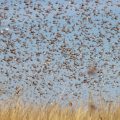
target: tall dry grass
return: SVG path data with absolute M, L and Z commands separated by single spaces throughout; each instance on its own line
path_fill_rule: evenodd
M 89 102 L 88 105 L 87 109 L 85 109 L 82 107 L 76 109 L 72 107 L 72 103 L 71 105 L 70 103 L 68 107 L 61 107 L 61 106 L 57 104 L 53 104 L 48 106 L 43 106 L 27 105 L 25 106 L 19 103 L 18 103 L 14 106 L 8 106 L 8 104 L 4 104 L 0 109 L 0 120 L 120 120 L 120 107 L 119 105 L 111 104 L 103 104 L 103 103 L 98 106 L 91 102 Z

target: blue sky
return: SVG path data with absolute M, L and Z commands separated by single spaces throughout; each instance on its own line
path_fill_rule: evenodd
M 97 4 L 91 0 L 88 2 L 79 0 L 75 0 L 75 4 L 72 4 L 68 1 L 62 0 L 60 1 L 56 0 L 51 0 L 52 4 L 53 5 L 48 6 L 48 1 L 38 0 L 33 0 L 32 6 L 26 9 L 24 2 L 9 0 L 3 5 L 1 11 L 6 13 L 7 18 L 1 20 L 0 30 L 7 33 L 7 35 L 0 35 L 0 49 L 7 51 L 5 52 L 0 52 L 0 70 L 1 68 L 0 77 L 0 84 L 2 85 L 6 92 L 0 96 L 0 100 L 14 96 L 15 91 L 18 86 L 23 90 L 22 93 L 24 100 L 29 99 L 32 101 L 45 102 L 58 100 L 61 102 L 66 101 L 74 100 L 79 100 L 79 97 L 86 99 L 90 91 L 92 91 L 95 97 L 96 96 L 101 93 L 107 99 L 108 97 L 112 100 L 120 95 L 120 83 L 119 78 L 120 64 L 119 60 L 120 48 L 120 42 L 119 40 L 120 34 L 119 30 L 115 32 L 114 28 L 119 27 L 120 12 L 120 8 L 117 7 L 118 1 L 116 0 L 111 0 L 112 3 L 102 0 Z M 102 71 L 102 73 L 98 73 L 93 76 L 87 75 L 88 67 L 92 65 L 96 65 L 98 71 Z M 41 5 L 41 12 L 33 9 L 39 2 Z M 8 63 L 3 60 L 11 57 L 15 58 Z M 16 49 L 16 54 L 9 53 L 11 49 Z M 61 37 L 55 40 L 57 32 L 61 34 Z M 62 53 L 61 47 L 66 43 L 65 51 L 64 49 Z M 8 50 L 6 43 L 9 41 L 14 46 L 8 45 Z M 63 29 L 71 31 L 67 33 L 61 31 Z M 9 7 L 8 11 L 3 10 L 5 6 Z M 65 62 L 71 71 L 67 69 L 64 65 Z M 90 82 L 87 85 L 86 83 L 82 84 L 86 80 Z M 80 86 L 77 89 L 75 84 L 80 84 Z M 84 9 L 81 9 L 81 4 L 84 4 Z M 50 44 L 54 39 L 56 44 Z M 35 86 L 32 84 L 34 81 L 38 84 Z M 62 10 L 59 12 L 58 7 L 62 7 Z M 71 54 L 76 57 L 75 61 L 72 57 Z M 20 61 L 18 64 L 16 61 L 17 57 Z M 60 13 L 55 19 L 54 16 L 58 13 Z M 52 86 L 47 85 L 49 82 L 53 84 Z M 34 32 L 33 35 L 30 31 L 30 28 Z M 50 9 L 49 13 L 44 12 L 49 9 Z M 63 101 L 59 98 L 63 95 Z M 41 54 L 37 56 L 36 53 L 40 52 Z M 97 15 L 92 14 L 94 10 Z M 42 34 L 46 38 L 44 39 L 42 38 Z M 55 5 L 56 1 L 60 4 Z M 32 67 L 35 63 L 36 68 Z M 70 52 L 66 50 L 69 47 Z M 1 0 L 0 3 L 1 3 L 5 0 Z M 66 21 L 63 16 L 66 16 Z M 12 5 L 16 3 L 16 6 Z M 66 6 L 69 8 L 66 10 Z M 36 17 L 37 14 L 40 17 Z M 7 27 L 9 30 L 5 30 Z M 114 17 L 117 16 L 117 19 Z M 44 67 L 47 65 L 47 68 Z M 8 73 L 8 76 L 5 74 Z M 30 13 L 26 13 L 29 11 Z M 14 19 L 12 23 L 12 19 Z

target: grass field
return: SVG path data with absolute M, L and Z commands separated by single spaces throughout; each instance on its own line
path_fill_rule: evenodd
M 8 107 L 8 104 L 4 104 L 3 107 L 0 108 L 0 120 L 120 120 L 120 106 L 115 104 L 105 103 L 107 104 L 102 104 L 98 106 L 95 106 L 94 103 L 90 103 L 92 102 L 88 103 L 88 107 L 87 108 L 81 107 L 77 109 L 73 108 L 72 103 L 70 103 L 69 102 L 68 107 L 61 107 L 61 106 L 57 104 L 53 104 L 48 106 L 43 106 L 27 105 L 26 107 L 18 103 L 13 107 Z

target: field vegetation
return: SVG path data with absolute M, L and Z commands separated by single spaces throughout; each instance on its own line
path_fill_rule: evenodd
M 120 106 L 119 104 L 111 103 L 106 103 L 102 102 L 101 104 L 97 105 L 96 106 L 93 102 L 89 102 L 87 106 L 87 107 L 80 106 L 78 109 L 74 108 L 72 102 L 69 103 L 68 106 L 64 107 L 56 103 L 50 105 L 44 106 L 46 105 L 41 106 L 43 105 L 38 106 L 36 105 L 24 105 L 19 102 L 18 102 L 14 104 L 16 105 L 4 104 L 2 102 L 0 109 L 0 120 L 120 120 Z

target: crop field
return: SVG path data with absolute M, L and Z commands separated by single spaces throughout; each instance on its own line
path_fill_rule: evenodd
M 120 106 L 113 104 L 102 104 L 98 106 L 96 106 L 92 103 L 89 103 L 87 108 L 85 109 L 84 107 L 80 107 L 77 109 L 76 109 L 72 107 L 72 103 L 68 104 L 70 105 L 66 107 L 61 107 L 61 106 L 55 103 L 51 105 L 47 106 L 37 106 L 27 105 L 26 107 L 18 103 L 13 107 L 8 108 L 8 106 L 3 108 L 4 109 L 0 109 L 0 120 L 120 120 Z

